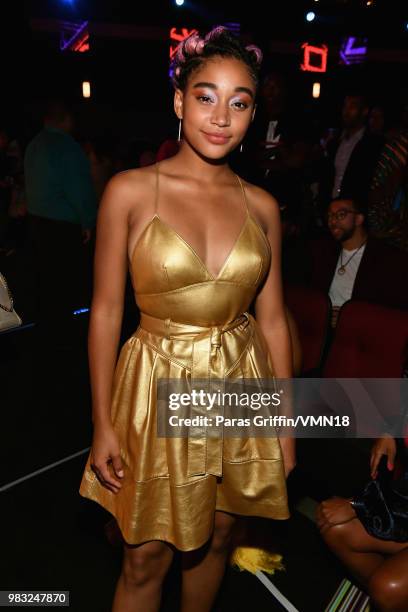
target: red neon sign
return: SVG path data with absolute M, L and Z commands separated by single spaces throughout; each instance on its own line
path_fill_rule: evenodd
M 87 32 L 71 46 L 71 50 L 79 52 L 85 52 L 89 50 L 89 33 Z
M 170 42 L 171 40 L 170 49 L 170 59 L 172 59 L 177 50 L 177 49 L 181 42 L 187 38 L 198 31 L 195 29 L 188 30 L 187 28 L 182 28 L 178 29 L 174 27 L 170 31 Z
M 305 42 L 302 46 L 303 52 L 303 62 L 300 67 L 302 71 L 319 72 L 326 72 L 327 66 L 328 52 L 328 48 L 325 44 L 319 47 L 311 45 Z

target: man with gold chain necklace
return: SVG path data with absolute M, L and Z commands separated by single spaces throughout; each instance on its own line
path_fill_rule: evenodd
M 370 235 L 366 222 L 365 205 L 355 198 L 341 197 L 332 200 L 327 211 L 327 225 L 333 240 L 320 242 L 312 245 L 312 271 L 311 285 L 327 292 L 331 300 L 333 308 L 332 327 L 336 325 L 339 310 L 344 303 L 350 299 L 377 303 L 392 307 L 404 309 L 408 308 L 408 257 L 402 251 L 388 246 L 385 242 Z

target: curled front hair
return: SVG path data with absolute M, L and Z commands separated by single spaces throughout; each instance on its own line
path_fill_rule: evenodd
M 171 77 L 174 87 L 183 91 L 186 87 L 190 75 L 203 65 L 207 60 L 216 57 L 234 58 L 243 62 L 247 67 L 248 71 L 256 86 L 258 85 L 260 67 L 262 60 L 262 51 L 254 45 L 244 46 L 240 40 L 235 36 L 231 34 L 229 30 L 223 26 L 218 26 L 212 30 L 203 38 L 197 33 L 191 35 L 181 42 L 174 56 L 171 66 Z

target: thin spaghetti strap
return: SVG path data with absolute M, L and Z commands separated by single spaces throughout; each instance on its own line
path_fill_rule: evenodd
M 155 166 L 156 172 L 155 191 L 154 210 L 154 215 L 157 215 L 158 207 L 159 184 L 159 172 L 158 163 L 156 162 Z
M 248 203 L 245 190 L 242 182 L 240 178 L 236 173 L 235 175 L 241 187 L 242 192 L 246 209 L 247 215 L 250 216 L 250 212 L 249 210 Z

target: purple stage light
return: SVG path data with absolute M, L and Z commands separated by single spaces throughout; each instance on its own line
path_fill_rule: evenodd
M 350 36 L 343 40 L 340 50 L 340 63 L 347 65 L 363 63 L 366 59 L 367 53 L 367 39 L 357 39 L 356 37 Z
M 61 25 L 60 50 L 63 51 L 69 50 L 83 52 L 89 50 L 89 43 L 88 20 L 80 23 L 66 22 L 62 22 Z

